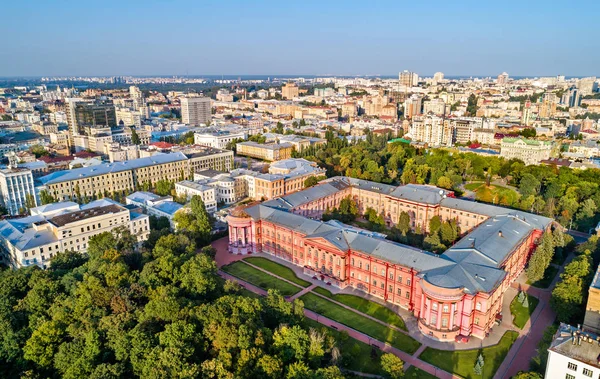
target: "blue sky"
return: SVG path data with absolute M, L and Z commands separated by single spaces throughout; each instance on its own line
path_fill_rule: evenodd
M 0 25 L 3 46 L 0 50 L 0 76 L 79 75 L 197 75 L 284 74 L 391 75 L 406 69 L 428 76 L 439 70 L 448 75 L 496 75 L 504 70 L 512 75 L 564 75 L 571 76 L 600 75 L 600 1 L 411 1 L 285 1 L 206 1 L 138 1 L 134 0 L 74 1 L 10 0 L 2 6 Z

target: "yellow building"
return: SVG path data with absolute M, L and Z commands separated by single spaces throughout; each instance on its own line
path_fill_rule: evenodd
M 251 141 L 236 143 L 236 151 L 238 155 L 243 155 L 269 161 L 276 161 L 290 158 L 293 150 L 293 145 L 290 143 L 283 143 L 261 144 Z
M 297 85 L 295 83 L 289 82 L 282 86 L 282 98 L 285 99 L 292 99 L 299 96 L 299 89 Z
M 134 191 L 142 185 L 148 183 L 154 185 L 161 180 L 177 181 L 187 179 L 190 171 L 188 159 L 182 152 L 168 154 L 156 154 L 150 157 L 121 162 L 116 162 L 69 170 L 55 172 L 38 179 L 48 193 L 60 201 L 74 199 L 80 196 L 101 197 L 108 193 Z

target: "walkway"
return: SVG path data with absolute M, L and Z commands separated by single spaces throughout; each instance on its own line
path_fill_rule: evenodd
M 529 371 L 530 363 L 532 359 L 538 354 L 537 350 L 537 346 L 542 337 L 545 330 L 549 326 L 554 322 L 556 315 L 550 305 L 551 293 L 566 265 L 575 257 L 572 253 L 560 268 L 556 276 L 548 288 L 538 288 L 526 284 L 526 277 L 523 273 L 512 285 L 513 289 L 513 293 L 517 293 L 519 289 L 539 299 L 539 304 L 522 330 L 514 329 L 519 331 L 520 335 L 511 348 L 504 361 L 493 378 L 495 379 L 507 378 L 515 375 L 521 371 Z

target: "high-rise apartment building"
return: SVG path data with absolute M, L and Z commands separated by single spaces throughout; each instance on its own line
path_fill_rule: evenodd
M 569 107 L 577 107 L 581 105 L 581 93 L 577 87 L 574 86 L 568 89 L 563 95 L 561 99 L 561 104 L 563 104 Z
M 411 87 L 415 86 L 418 82 L 418 74 L 405 70 L 399 73 L 399 81 L 400 85 L 407 87 Z
M 130 86 L 129 89 L 130 97 L 133 101 L 135 110 L 139 110 L 143 107 L 145 106 L 145 100 L 143 94 L 143 92 L 136 86 Z
M 422 102 L 422 98 L 417 95 L 413 95 L 405 101 L 404 108 L 404 117 L 407 118 L 411 118 L 417 115 L 421 114 Z
M 293 82 L 289 82 L 282 86 L 282 98 L 285 99 L 292 99 L 299 96 L 299 89 L 297 85 Z
M 433 80 L 436 82 L 442 82 L 440 81 L 444 80 L 444 73 L 440 72 L 436 72 L 433 77 Z
M 209 97 L 197 96 L 187 96 L 180 98 L 181 108 L 182 122 L 189 125 L 198 126 L 202 124 L 207 125 L 211 119 L 211 100 Z
M 15 215 L 19 214 L 21 210 L 36 206 L 37 204 L 35 193 L 33 177 L 31 170 L 20 168 L 10 168 L 0 170 L 0 202 L 7 210 L 11 215 Z

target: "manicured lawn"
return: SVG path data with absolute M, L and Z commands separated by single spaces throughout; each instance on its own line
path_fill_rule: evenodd
M 497 185 L 486 186 L 484 182 L 472 182 L 474 183 L 469 183 L 464 186 L 467 190 L 474 191 L 476 195 L 476 200 L 484 202 L 505 205 L 513 205 L 519 198 L 519 194 L 510 188 Z
M 285 296 L 291 296 L 301 291 L 301 288 L 279 279 L 239 261 L 226 266 L 222 266 L 222 270 L 240 279 L 266 290 L 271 289 L 279 290 L 280 293 Z
M 510 348 L 519 335 L 514 331 L 507 331 L 503 336 L 497 345 L 492 346 L 481 349 L 461 350 L 450 351 L 444 350 L 439 350 L 428 347 L 420 354 L 419 358 L 448 372 L 457 374 L 465 378 L 478 378 L 491 379 L 494 375 L 503 361 Z M 483 374 L 480 376 L 476 375 L 473 369 L 480 351 L 482 352 L 484 360 Z
M 528 307 L 524 307 L 518 300 L 518 294 L 513 300 L 510 305 L 511 313 L 513 317 L 513 324 L 519 328 L 522 329 L 525 325 L 534 311 L 539 301 L 536 297 L 528 295 Z
M 250 257 L 243 260 L 247 262 L 259 267 L 276 275 L 299 285 L 303 287 L 307 287 L 311 285 L 311 283 L 302 279 L 298 278 L 293 270 L 285 266 L 265 258 L 259 257 Z
M 529 284 L 535 287 L 540 288 L 548 288 L 552 282 L 556 275 L 559 269 L 556 266 L 550 265 L 546 270 L 542 279 L 533 283 L 527 280 L 527 284 Z
M 354 295 L 346 294 L 333 294 L 324 288 L 318 287 L 313 290 L 313 291 L 353 308 L 361 312 L 369 315 L 388 324 L 393 325 L 406 331 L 407 329 L 403 320 L 397 313 L 386 307 L 372 301 Z
M 436 376 L 430 374 L 414 366 L 411 366 L 405 371 L 404 378 L 413 379 L 436 379 Z
M 305 318 L 303 322 L 305 327 L 311 327 L 319 331 L 326 330 L 328 334 L 333 336 L 336 341 L 336 345 L 341 352 L 342 358 L 341 367 L 345 369 L 365 373 L 379 375 L 385 374 L 381 369 L 380 362 L 381 351 L 372 347 L 367 344 L 350 337 L 346 334 L 325 326 L 311 319 Z
M 324 316 L 370 336 L 382 342 L 386 342 L 395 347 L 410 354 L 414 353 L 419 348 L 420 343 L 399 331 L 391 329 L 379 323 L 333 303 L 312 293 L 307 293 L 299 298 L 304 302 L 305 308 L 309 309 Z

